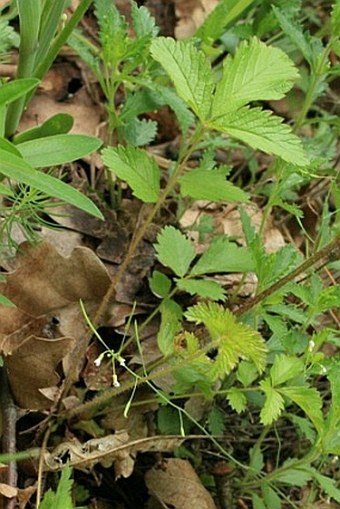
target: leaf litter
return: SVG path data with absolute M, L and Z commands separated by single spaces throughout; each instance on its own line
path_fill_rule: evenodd
M 50 243 L 46 242 L 32 246 L 25 243 L 20 246 L 15 265 L 7 275 L 7 282 L 1 285 L 0 291 L 16 304 L 16 308 L 0 308 L 0 351 L 6 358 L 12 390 L 17 404 L 24 409 L 40 411 L 45 415 L 61 394 L 64 378 L 72 369 L 72 353 L 88 331 L 79 307 L 79 298 L 83 301 L 90 316 L 94 314 L 120 264 L 138 222 L 140 202 L 127 198 L 123 207 L 134 211 L 119 218 L 116 213 L 107 210 L 104 224 L 74 209 L 63 206 L 51 218 L 64 228 L 65 238 L 57 249 L 53 246 L 59 233 L 51 234 Z M 61 469 L 66 456 L 76 470 L 90 472 L 96 477 L 95 467 L 114 471 L 115 479 L 134 477 L 137 453 L 155 453 L 159 461 L 150 468 L 150 462 L 143 465 L 145 482 L 150 495 L 147 506 L 159 508 L 170 505 L 177 509 L 215 509 L 214 501 L 188 460 L 176 458 L 163 458 L 183 443 L 183 437 L 155 436 L 155 424 L 150 416 L 160 407 L 151 390 L 134 396 L 135 405 L 126 412 L 128 403 L 126 395 L 117 396 L 110 408 L 73 425 L 68 422 L 65 436 L 56 436 L 60 444 L 44 453 L 45 471 Z M 102 127 L 102 108 L 88 95 L 93 77 L 85 76 L 86 86 L 73 93 L 68 92 L 69 82 L 80 76 L 61 68 L 48 76 L 24 117 L 21 129 L 34 126 L 58 111 L 68 112 L 75 117 L 74 132 L 96 134 Z M 128 331 L 126 327 L 136 295 L 143 300 L 143 281 L 155 264 L 155 255 L 149 247 L 156 237 L 158 226 L 154 224 L 155 230 L 142 244 L 122 279 L 104 322 L 113 336 L 118 332 L 123 337 L 133 335 L 132 326 Z M 76 405 L 82 400 L 81 391 L 101 391 L 112 384 L 112 364 L 96 367 L 95 362 L 103 348 L 94 340 L 86 350 L 86 362 L 81 374 L 82 389 L 76 387 L 63 406 Z M 244 241 L 238 212 L 227 207 L 214 209 L 206 202 L 196 202 L 186 211 L 181 224 L 185 228 L 195 223 L 201 214 L 208 214 L 214 221 L 214 233 L 219 232 L 235 238 L 243 245 Z M 176 0 L 174 4 L 178 22 L 175 30 L 177 38 L 185 38 L 196 30 L 216 4 L 215 0 Z M 131 365 L 141 365 L 156 362 L 160 354 L 154 329 L 142 344 L 143 356 L 133 344 L 128 354 Z M 265 233 L 265 244 L 267 252 L 275 252 L 285 243 L 279 229 L 270 228 Z M 201 254 L 209 242 L 209 235 L 202 241 L 196 231 L 189 234 L 194 242 L 196 255 Z M 242 276 L 232 275 L 223 276 L 223 284 L 229 288 L 237 288 Z M 247 211 L 257 229 L 262 219 L 260 208 L 256 207 Z M 97 159 L 90 178 L 100 187 L 101 164 Z M 242 288 L 245 297 L 253 294 L 256 281 L 250 280 Z M 205 408 L 199 408 L 193 397 L 186 405 L 196 407 L 198 418 L 204 416 Z M 148 307 L 143 305 L 133 310 L 134 316 L 148 312 Z M 167 2 L 154 2 L 149 0 L 145 4 L 151 7 L 156 3 L 158 12 Z M 126 2 L 121 2 L 126 15 L 128 11 Z M 170 144 L 165 143 L 161 150 L 162 155 Z M 28 497 L 22 504 L 23 509 L 28 503 Z M 214 280 L 221 280 L 221 276 L 214 276 Z M 156 331 L 160 324 L 154 322 Z M 86 71 L 81 69 L 83 79 Z M 41 236 L 47 237 L 44 229 Z M 312 504 L 316 508 L 324 505 Z

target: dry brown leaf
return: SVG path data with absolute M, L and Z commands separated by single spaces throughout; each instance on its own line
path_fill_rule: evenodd
M 189 37 L 200 27 L 211 11 L 215 8 L 218 3 L 218 0 L 175 0 L 176 11 L 175 10 L 178 21 L 175 31 L 175 35 L 177 39 L 183 39 Z
M 56 387 L 60 378 L 55 369 L 65 355 L 70 352 L 74 344 L 74 339 L 65 337 L 58 339 L 48 339 L 31 336 L 26 339 L 14 353 L 6 358 L 6 363 L 12 392 L 18 405 L 24 408 L 39 409 L 49 408 L 54 400 L 47 397 L 47 392 L 41 392 L 40 389 Z
M 148 437 L 131 441 L 126 430 L 119 430 L 113 435 L 107 435 L 103 437 L 89 440 L 84 443 L 80 443 L 77 439 L 60 444 L 51 452 L 47 452 L 44 457 L 46 470 L 60 470 L 61 458 L 68 457 L 70 466 L 82 470 L 86 470 L 94 466 L 99 463 L 107 468 L 113 465 L 117 476 L 121 475 L 125 477 L 131 475 L 136 454 L 139 452 L 157 452 L 155 451 L 169 452 L 180 446 L 185 439 L 184 437 L 172 436 L 162 436 Z
M 145 481 L 149 491 L 153 495 L 162 502 L 170 505 L 177 509 L 217 509 L 209 492 L 203 486 L 195 471 L 189 462 L 183 459 L 171 458 L 164 461 L 161 466 L 156 466 L 149 470 L 145 475 Z
M 7 498 L 12 498 L 18 495 L 18 490 L 17 488 L 4 483 L 0 483 L 0 496 L 3 496 Z
M 54 372 L 56 368 L 86 331 L 78 300 L 83 300 L 89 313 L 94 309 L 105 294 L 110 284 L 110 278 L 104 266 L 92 251 L 86 248 L 76 248 L 67 259 L 59 254 L 55 247 L 46 242 L 35 245 L 25 242 L 19 246 L 16 262 L 16 269 L 6 275 L 6 282 L 0 285 L 0 291 L 17 305 L 16 309 L 0 306 L 0 352 L 6 356 L 11 388 L 18 404 L 26 408 L 43 409 L 51 406 L 50 394 L 54 391 L 60 377 Z

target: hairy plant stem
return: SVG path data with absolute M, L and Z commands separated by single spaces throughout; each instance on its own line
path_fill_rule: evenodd
M 335 257 L 338 257 L 340 252 L 340 236 L 339 236 L 313 255 L 287 275 L 257 295 L 235 311 L 234 314 L 239 317 L 243 315 L 263 300 L 307 270 L 319 262 L 327 263 Z M 111 399 L 125 392 L 133 389 L 136 383 L 136 379 L 132 379 L 120 385 L 120 387 L 108 389 L 103 393 L 94 397 L 94 399 L 69 410 L 64 414 L 67 418 L 82 417 L 87 417 L 93 411 L 97 411 L 99 407 L 103 406 L 108 403 Z M 153 381 L 187 365 L 198 357 L 212 349 L 216 343 L 210 342 L 196 352 L 175 364 L 169 364 L 161 369 L 153 372 L 145 377 L 139 379 L 139 383 L 143 383 L 149 381 Z M 163 363 L 169 362 L 170 358 L 162 359 Z M 114 288 L 108 300 L 106 306 L 109 302 L 114 292 Z
M 109 288 L 102 300 L 92 320 L 92 323 L 95 329 L 100 325 L 105 314 L 110 304 L 114 298 L 116 288 L 128 266 L 140 243 L 143 239 L 150 225 L 169 195 L 175 187 L 182 172 L 183 172 L 187 162 L 191 155 L 196 149 L 204 133 L 204 129 L 202 125 L 198 125 L 190 139 L 182 148 L 177 164 L 173 173 L 170 177 L 159 199 L 152 209 L 140 228 L 136 229 L 130 244 L 126 255 L 113 279 Z M 71 355 L 71 361 L 72 369 L 65 380 L 62 398 L 68 393 L 73 383 L 78 379 L 83 363 L 85 353 L 92 336 L 92 332 L 90 329 L 85 338 L 79 342 L 75 350 Z

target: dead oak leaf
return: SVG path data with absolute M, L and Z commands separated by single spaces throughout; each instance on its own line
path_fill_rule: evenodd
M 19 246 L 16 262 L 16 269 L 6 275 L 6 282 L 0 285 L 0 292 L 9 298 L 18 307 L 10 308 L 0 305 L 0 354 L 5 355 L 10 384 L 17 403 L 25 408 L 40 409 L 51 407 L 51 400 L 45 395 L 49 393 L 48 388 L 54 388 L 60 379 L 55 370 L 60 361 L 70 352 L 85 331 L 84 321 L 79 306 L 80 299 L 84 301 L 87 309 L 92 310 L 97 307 L 110 285 L 110 278 L 103 264 L 91 250 L 82 247 L 74 249 L 70 256 L 66 257 L 61 256 L 54 246 L 46 242 L 35 245 L 25 242 Z
M 56 387 L 60 378 L 56 372 L 56 368 L 64 356 L 69 353 L 74 345 L 74 338 L 63 337 L 56 339 L 48 339 L 31 336 L 26 339 L 14 353 L 6 358 L 6 363 L 12 392 L 18 405 L 24 408 L 37 409 L 46 409 L 50 407 L 53 402 L 42 390 L 46 387 Z
M 189 462 L 185 460 L 176 458 L 170 458 L 162 463 L 161 467 L 155 466 L 146 473 L 145 477 L 145 481 L 150 493 L 163 503 L 172 506 L 176 509 L 211 509 L 217 509 L 209 492 L 203 486 L 195 471 Z

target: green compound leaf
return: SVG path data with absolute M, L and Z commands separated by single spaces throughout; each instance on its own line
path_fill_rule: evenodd
M 206 171 L 208 170 L 201 169 L 193 170 L 187 173 L 179 179 L 181 188 L 181 195 L 185 197 L 186 196 L 199 200 L 223 201 L 232 202 L 238 201 L 240 202 L 244 202 L 248 201 L 248 194 L 230 182 L 226 181 L 226 168 L 221 167 L 217 169 Z
M 104 219 L 102 214 L 92 201 L 74 188 L 60 180 L 49 175 L 36 170 L 21 158 L 9 152 L 0 149 L 0 173 L 11 179 L 30 186 L 43 192 L 48 196 L 57 198 L 78 208 L 100 219 Z
M 277 420 L 281 413 L 284 408 L 284 400 L 280 393 L 275 390 L 272 386 L 269 379 L 267 378 L 260 382 L 260 386 L 266 396 L 265 404 L 261 410 L 260 415 L 260 420 L 262 424 L 266 425 L 270 425 L 276 420 Z
M 53 166 L 73 161 L 81 158 L 98 149 L 102 144 L 101 140 L 92 136 L 65 134 L 60 134 L 53 136 L 49 136 L 24 142 L 16 145 L 26 162 L 36 168 L 43 167 Z
M 236 111 L 231 112 L 209 123 L 210 128 L 226 133 L 235 138 L 240 140 L 254 148 L 280 157 L 284 160 L 295 165 L 306 166 L 309 161 L 303 149 L 301 141 L 292 131 L 288 125 L 282 123 L 282 119 L 274 115 L 269 111 L 258 108 L 250 108 L 246 106 Z
M 285 396 L 291 400 L 302 409 L 312 422 L 319 433 L 321 433 L 324 429 L 324 423 L 322 411 L 322 399 L 320 393 L 314 388 L 302 386 L 297 386 L 295 387 L 281 387 L 277 389 L 280 393 Z
M 251 101 L 264 100 L 274 100 L 281 99 L 292 87 L 293 83 L 299 76 L 298 72 L 292 61 L 282 50 L 265 44 L 255 37 L 248 41 L 243 41 L 236 51 L 234 57 L 228 56 L 224 61 L 222 78 L 217 86 L 212 108 L 212 116 L 217 118 L 229 112 L 237 110 Z
M 209 280 L 191 279 L 179 279 L 181 280 L 176 280 L 176 284 L 179 289 L 187 292 L 192 295 L 198 295 L 204 298 L 208 298 L 212 300 L 225 300 L 225 294 L 223 288 L 217 282 Z
M 70 479 L 72 471 L 70 467 L 66 466 L 62 471 L 61 475 L 56 492 L 54 492 L 50 489 L 46 492 L 42 501 L 40 505 L 40 509 L 74 509 L 73 501 L 72 499 L 71 492 L 73 481 L 71 478 Z
M 167 226 L 157 235 L 157 243 L 155 246 L 158 260 L 164 265 L 172 269 L 177 276 L 182 277 L 188 272 L 191 263 L 195 257 L 195 250 L 189 239 L 177 229 L 171 226 Z
M 232 409 L 236 411 L 239 414 L 243 412 L 246 408 L 247 404 L 247 400 L 245 394 L 235 388 L 233 388 L 228 391 L 227 398 L 228 402 Z
M 202 255 L 198 262 L 195 264 L 190 273 L 191 276 L 213 273 L 228 272 L 246 272 L 254 270 L 254 263 L 248 249 L 244 247 L 240 247 L 230 241 L 225 237 L 220 237 L 212 242 L 206 251 Z
M 304 364 L 303 360 L 297 357 L 289 356 L 282 354 L 278 354 L 275 358 L 273 365 L 270 370 L 270 375 L 273 387 L 274 386 L 281 384 L 299 375 L 303 374 L 304 370 Z
M 211 368 L 211 377 L 214 379 L 221 378 L 232 371 L 242 358 L 253 362 L 260 373 L 263 371 L 266 365 L 266 357 L 267 351 L 265 343 L 260 334 L 245 324 L 237 322 L 235 316 L 228 310 L 222 306 L 212 302 L 207 303 L 200 303 L 188 309 L 185 315 L 186 319 L 197 324 L 203 323 L 207 329 L 211 337 L 214 347 L 218 347 L 218 352 Z
M 115 148 L 111 147 L 105 148 L 102 152 L 102 158 L 105 165 L 121 179 L 127 182 L 136 197 L 147 203 L 155 203 L 158 199 L 160 191 L 160 170 L 154 159 L 147 155 L 145 151 L 131 146 L 127 147 L 120 146 Z
M 212 97 L 214 86 L 211 69 L 205 54 L 194 46 L 192 42 L 184 41 L 176 41 L 171 38 L 160 37 L 152 41 L 151 46 L 151 54 L 155 60 L 161 64 L 173 82 L 178 94 L 188 105 L 201 120 L 207 119 L 210 110 Z
M 308 481 L 310 481 L 313 476 L 313 469 L 307 464 L 303 465 L 299 465 L 297 459 L 287 459 L 283 464 L 283 465 L 275 475 L 275 480 L 276 480 L 282 483 L 294 486 L 305 486 Z

